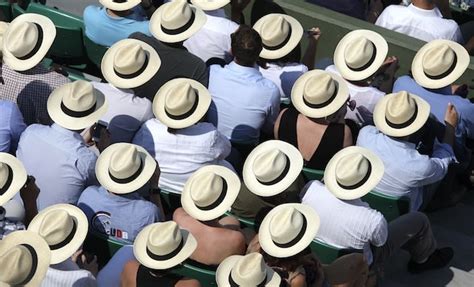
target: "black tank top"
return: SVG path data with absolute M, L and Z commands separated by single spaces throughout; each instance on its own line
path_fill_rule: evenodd
M 183 277 L 173 274 L 168 274 L 163 277 L 158 277 L 151 274 L 149 269 L 142 265 L 140 265 L 137 273 L 136 282 L 137 287 L 158 287 L 156 286 L 165 287 L 174 287 L 178 281 L 182 279 Z

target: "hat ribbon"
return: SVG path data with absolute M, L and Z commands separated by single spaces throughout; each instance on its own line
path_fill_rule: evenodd
M 297 236 L 289 242 L 287 243 L 278 243 L 272 240 L 275 245 L 280 248 L 289 248 L 295 245 L 301 240 L 305 233 L 307 228 L 307 221 L 305 216 L 303 216 L 303 224 Z
M 147 247 L 146 249 L 147 255 L 153 259 L 153 260 L 162 261 L 168 260 L 176 256 L 182 249 L 184 245 L 183 237 L 182 239 L 181 237 L 181 241 L 177 248 L 171 252 L 165 255 L 158 255 L 154 253 Z
M 370 177 L 372 170 L 372 166 L 369 160 L 368 164 L 369 162 L 368 170 L 365 176 L 357 183 L 356 184 L 347 186 L 342 184 L 338 182 L 337 183 L 341 188 L 349 190 L 353 190 L 358 188 L 365 184 Z
M 8 172 L 8 177 L 3 187 L 1 188 L 0 189 L 0 196 L 4 194 L 10 187 L 13 179 L 13 172 L 10 166 L 8 165 L 7 164 Z
M 192 25 L 193 24 L 195 19 L 195 14 L 193 10 L 190 18 L 187 23 L 182 26 L 182 27 L 175 29 L 168 29 L 162 25 L 161 26 L 162 30 L 167 34 L 171 35 L 175 35 L 183 33 L 189 29 Z
M 264 48 L 271 51 L 278 50 L 282 48 L 288 43 L 290 39 L 292 34 L 291 35 L 292 31 L 291 26 L 290 27 L 289 32 L 287 36 L 284 41 L 279 44 L 275 46 L 269 46 L 263 43 L 262 44 L 263 48 Z

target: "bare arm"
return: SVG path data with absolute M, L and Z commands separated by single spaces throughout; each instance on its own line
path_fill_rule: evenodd
M 321 37 L 321 32 L 319 28 L 315 27 L 314 27 L 309 30 L 308 34 L 308 40 L 309 42 L 306 50 L 302 60 L 302 63 L 306 65 L 309 70 L 315 69 L 314 68 L 315 61 L 316 55 L 318 42 L 320 37 Z
M 443 142 L 450 145 L 452 147 L 454 147 L 455 135 L 455 130 L 457 126 L 458 120 L 458 114 L 455 107 L 450 103 L 449 102 L 445 115 L 445 119 L 444 119 L 446 126 Z

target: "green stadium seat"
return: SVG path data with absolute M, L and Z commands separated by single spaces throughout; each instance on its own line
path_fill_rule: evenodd
M 99 268 L 102 268 L 110 259 L 117 251 L 125 245 L 129 245 L 134 244 L 129 241 L 112 238 L 106 235 L 91 231 L 90 230 L 84 242 L 83 250 L 91 253 L 97 256 Z
M 319 259 L 323 264 L 329 264 L 336 260 L 338 258 L 345 255 L 353 253 L 362 253 L 363 251 L 364 250 L 348 249 L 344 249 L 338 248 L 322 242 L 318 240 L 313 240 L 313 241 L 310 246 L 310 247 L 312 251 Z
M 11 7 L 11 15 L 12 19 L 16 18 L 16 17 L 21 15 L 27 12 L 17 4 L 12 4 Z
M 186 260 L 184 264 L 177 268 L 172 271 L 173 274 L 177 274 L 188 278 L 192 278 L 198 280 L 202 286 L 217 286 L 215 278 L 215 272 L 217 267 L 209 266 L 190 260 Z
M 408 213 L 410 209 L 410 200 L 406 197 L 396 197 L 385 195 L 375 191 L 370 192 L 361 199 L 368 203 L 370 207 L 382 213 L 388 222 L 389 222 L 404 214 Z
M 324 178 L 324 171 L 322 170 L 318 170 L 306 168 L 303 168 L 303 174 L 305 177 L 307 181 L 318 180 L 320 180 Z
M 6 22 L 11 22 L 12 18 L 12 14 L 11 7 L 10 3 L 8 1 L 2 0 L 4 1 L 0 1 L 0 10 L 3 15 L 4 18 L 2 20 Z
M 256 225 L 254 220 L 253 219 L 240 217 L 235 215 L 230 212 L 226 212 L 226 215 L 229 216 L 235 217 L 240 223 L 241 227 L 246 228 L 255 229 Z
M 102 59 L 104 55 L 108 48 L 109 47 L 99 45 L 95 43 L 91 40 L 84 34 L 83 37 L 84 45 L 87 56 L 91 62 L 95 65 L 100 68 Z

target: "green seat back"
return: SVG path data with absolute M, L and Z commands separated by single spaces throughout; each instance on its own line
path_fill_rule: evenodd
M 101 66 L 101 63 L 102 59 L 108 48 L 109 47 L 99 45 L 95 43 L 91 40 L 84 34 L 83 37 L 84 45 L 87 56 L 92 63 L 99 67 Z
M 160 197 L 166 215 L 167 214 L 172 214 L 177 208 L 181 207 L 181 198 L 180 194 L 161 189 L 160 193 Z
M 307 181 L 316 180 L 320 180 L 324 178 L 324 171 L 322 170 L 318 170 L 306 168 L 303 168 L 303 174 L 305 177 Z
M 84 251 L 89 252 L 97 256 L 98 260 L 98 264 L 100 268 L 104 266 L 117 251 L 125 245 L 130 245 L 134 243 L 125 240 L 121 240 L 112 238 L 106 235 L 97 233 L 98 232 L 89 231 L 83 246 Z
M 11 7 L 10 3 L 7 1 L 0 1 L 0 10 L 3 14 L 4 17 L 3 21 L 7 22 L 11 22 L 12 18 L 12 14 Z
M 324 264 L 329 264 L 336 260 L 338 258 L 344 255 L 346 255 L 352 253 L 362 253 L 363 251 L 362 250 L 350 249 L 343 249 L 332 246 L 315 239 L 310 245 L 310 247 L 313 253 L 316 254 L 320 261 Z
M 232 212 L 226 212 L 226 215 L 234 217 L 238 219 L 242 227 L 245 228 L 255 229 L 256 225 L 254 220 L 253 219 L 240 217 L 231 213 Z
M 388 222 L 392 221 L 400 216 L 409 212 L 410 208 L 410 200 L 406 197 L 395 197 L 382 194 L 375 191 L 370 192 L 361 199 L 368 203 L 370 207 L 382 213 Z
M 181 276 L 198 280 L 202 286 L 217 286 L 215 276 L 216 267 L 209 266 L 201 264 L 197 262 L 190 260 L 186 260 L 184 264 L 177 268 L 172 271 L 175 274 L 181 275 Z
M 11 7 L 11 15 L 12 19 L 16 18 L 16 17 L 21 15 L 27 12 L 23 9 L 17 4 L 12 4 Z

